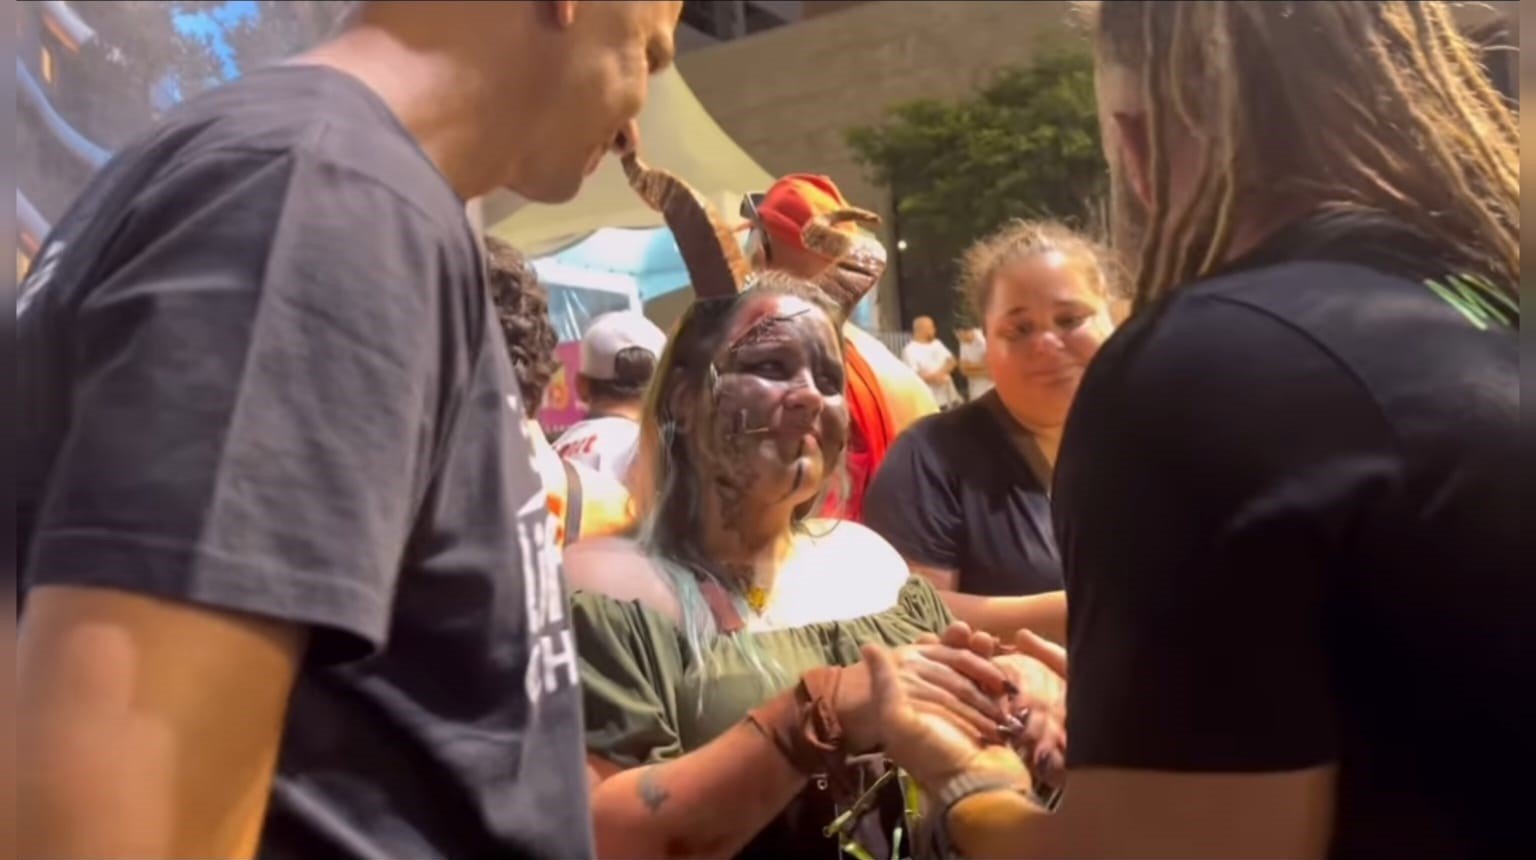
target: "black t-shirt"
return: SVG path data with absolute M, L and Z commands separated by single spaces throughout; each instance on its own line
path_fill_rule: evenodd
M 1052 524 L 1051 504 L 1044 487 L 1002 424 L 1005 418 L 994 390 L 978 400 L 920 420 L 896 438 L 865 496 L 863 522 L 883 536 L 910 562 L 958 572 L 958 592 L 988 596 L 1032 594 L 1062 589 L 1061 571 Z
M 1077 396 L 1058 462 L 1054 502 L 1070 607 L 1072 764 L 1175 771 L 1278 772 L 1336 762 L 1339 776 L 1333 855 L 1343 857 L 1532 856 L 1513 849 L 1532 835 L 1521 785 L 1531 772 L 1533 664 L 1520 648 L 1534 601 L 1531 570 L 1519 561 L 1517 333 L 1468 302 L 1446 301 L 1446 267 L 1415 256 L 1412 238 L 1306 221 L 1224 275 L 1188 287 L 1123 327 L 1099 352 Z
M 352 78 L 317 67 L 275 67 L 190 101 L 108 164 L 46 241 L 18 307 L 21 441 L 20 522 L 27 584 L 115 588 L 291 621 L 312 628 L 310 654 L 294 691 L 261 851 L 272 857 L 584 857 L 592 854 L 574 648 L 560 572 L 513 375 L 486 289 L 478 243 L 459 199 L 381 101 Z

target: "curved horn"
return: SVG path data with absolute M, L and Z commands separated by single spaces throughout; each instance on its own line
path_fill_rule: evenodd
M 620 160 L 632 188 L 649 206 L 660 213 L 673 233 L 690 276 L 695 293 L 700 299 L 735 295 L 750 275 L 750 267 L 737 242 L 733 231 L 726 227 L 714 208 L 680 178 L 664 170 L 647 166 L 633 153 L 628 153 Z
M 887 251 L 874 236 L 838 229 L 836 225 L 850 221 L 873 226 L 881 223 L 878 215 L 862 209 L 844 208 L 811 219 L 802 230 L 802 240 L 807 248 L 835 261 L 815 281 L 837 303 L 846 318 L 879 280 L 887 264 Z

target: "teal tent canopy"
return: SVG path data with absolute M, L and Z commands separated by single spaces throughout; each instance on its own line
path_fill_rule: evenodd
M 553 282 L 562 278 L 580 278 L 579 272 L 591 279 L 613 274 L 630 280 L 641 303 L 689 286 L 689 276 L 671 231 L 664 227 L 638 229 L 601 228 L 574 244 L 536 261 L 542 279 L 547 268 Z
M 605 313 L 622 310 L 642 311 L 646 303 L 689 287 L 689 276 L 670 230 L 664 227 L 633 229 L 604 227 L 555 252 L 534 259 L 533 264 L 549 295 L 551 317 L 561 342 L 578 340 L 593 318 Z

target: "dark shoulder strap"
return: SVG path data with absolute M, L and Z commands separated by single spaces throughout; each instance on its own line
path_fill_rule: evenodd
M 561 458 L 567 481 L 566 506 L 564 528 L 566 545 L 572 544 L 579 538 L 583 512 L 582 486 L 579 473 L 571 461 Z

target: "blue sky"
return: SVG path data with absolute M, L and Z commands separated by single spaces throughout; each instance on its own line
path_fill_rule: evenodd
M 229 0 L 221 5 L 208 10 L 191 12 L 178 9 L 172 13 L 173 25 L 182 37 L 200 41 L 207 45 L 219 63 L 223 79 L 228 80 L 238 76 L 240 71 L 236 62 L 234 51 L 226 35 L 230 28 L 255 21 L 261 12 L 255 0 Z

